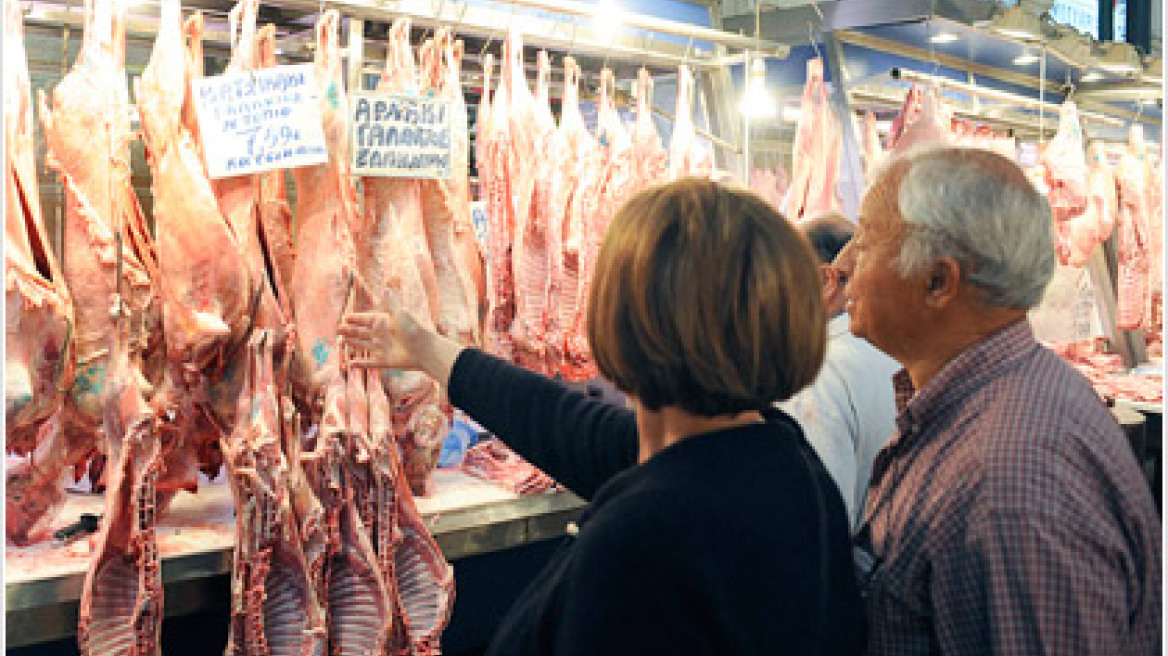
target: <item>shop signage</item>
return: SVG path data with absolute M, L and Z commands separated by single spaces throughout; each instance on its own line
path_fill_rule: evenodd
M 325 163 L 328 157 L 323 131 L 318 88 L 311 64 L 300 64 L 193 79 L 196 111 L 203 139 L 209 175 L 213 179 Z
M 451 178 L 452 145 L 449 101 L 442 99 L 402 94 L 354 93 L 350 104 L 351 158 L 353 175 L 441 179 Z

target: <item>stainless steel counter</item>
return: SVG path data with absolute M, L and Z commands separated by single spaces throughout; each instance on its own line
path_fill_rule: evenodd
M 568 491 L 556 491 L 521 497 L 458 472 L 438 471 L 435 478 L 435 491 L 417 502 L 443 552 L 450 561 L 564 535 L 567 524 L 577 517 L 585 503 Z M 230 494 L 225 485 L 212 483 L 195 495 L 180 495 L 158 529 L 167 616 L 187 614 L 225 604 L 234 536 Z M 87 542 L 83 541 L 64 548 L 43 544 L 23 549 L 7 548 L 6 617 L 8 647 L 15 647 L 69 637 L 76 633 L 78 604 L 89 558 Z M 82 512 L 100 512 L 101 497 L 72 494 L 61 514 L 61 523 L 71 521 Z

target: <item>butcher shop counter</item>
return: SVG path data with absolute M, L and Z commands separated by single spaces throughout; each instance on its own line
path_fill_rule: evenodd
M 578 516 L 585 503 L 569 491 L 555 491 L 521 496 L 457 470 L 437 470 L 434 475 L 434 491 L 416 502 L 445 556 L 451 560 L 498 551 L 564 535 L 567 525 Z M 157 528 L 167 617 L 193 613 L 224 604 L 235 530 L 231 492 L 222 476 L 215 481 L 203 481 L 198 494 L 179 493 Z M 76 633 L 78 604 L 89 559 L 90 540 L 83 539 L 63 547 L 43 543 L 24 548 L 6 547 L 6 645 L 14 647 L 70 637 Z M 55 524 L 62 525 L 75 521 L 83 513 L 102 513 L 103 500 L 100 495 L 71 493 Z

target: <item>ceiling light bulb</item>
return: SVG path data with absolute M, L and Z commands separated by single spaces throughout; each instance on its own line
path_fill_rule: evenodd
M 1103 79 L 1103 76 L 1097 71 L 1090 71 L 1085 75 L 1080 78 L 1080 82 L 1093 82 L 1098 81 Z
M 623 24 L 623 12 L 620 6 L 611 0 L 601 0 L 596 6 L 593 18 L 593 30 L 607 42 L 612 40 Z
M 785 122 L 798 123 L 801 117 L 801 108 L 797 106 L 788 106 L 783 108 L 782 113 L 782 118 Z
M 761 58 L 756 58 L 751 61 L 751 66 L 747 76 L 744 93 L 740 105 L 740 110 L 747 116 L 751 118 L 765 118 L 773 116 L 775 112 L 775 107 L 773 99 L 767 91 L 766 86 L 766 72 L 765 61 Z
M 946 32 L 931 36 L 930 39 L 931 43 L 940 44 L 951 43 L 959 40 L 960 37 L 952 33 Z
M 1024 53 L 1013 60 L 1014 65 L 1023 66 L 1034 64 L 1039 61 L 1039 56 L 1029 53 Z

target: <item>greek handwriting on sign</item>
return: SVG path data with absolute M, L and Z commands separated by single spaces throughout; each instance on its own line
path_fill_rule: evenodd
M 351 120 L 351 164 L 355 175 L 442 179 L 448 179 L 453 169 L 453 148 L 450 120 L 450 105 L 447 100 L 408 94 L 357 93 L 353 96 Z
M 328 161 L 328 150 L 324 138 L 321 99 L 321 90 L 309 63 L 196 79 L 196 109 L 204 142 L 210 177 L 220 178 L 324 163 Z

